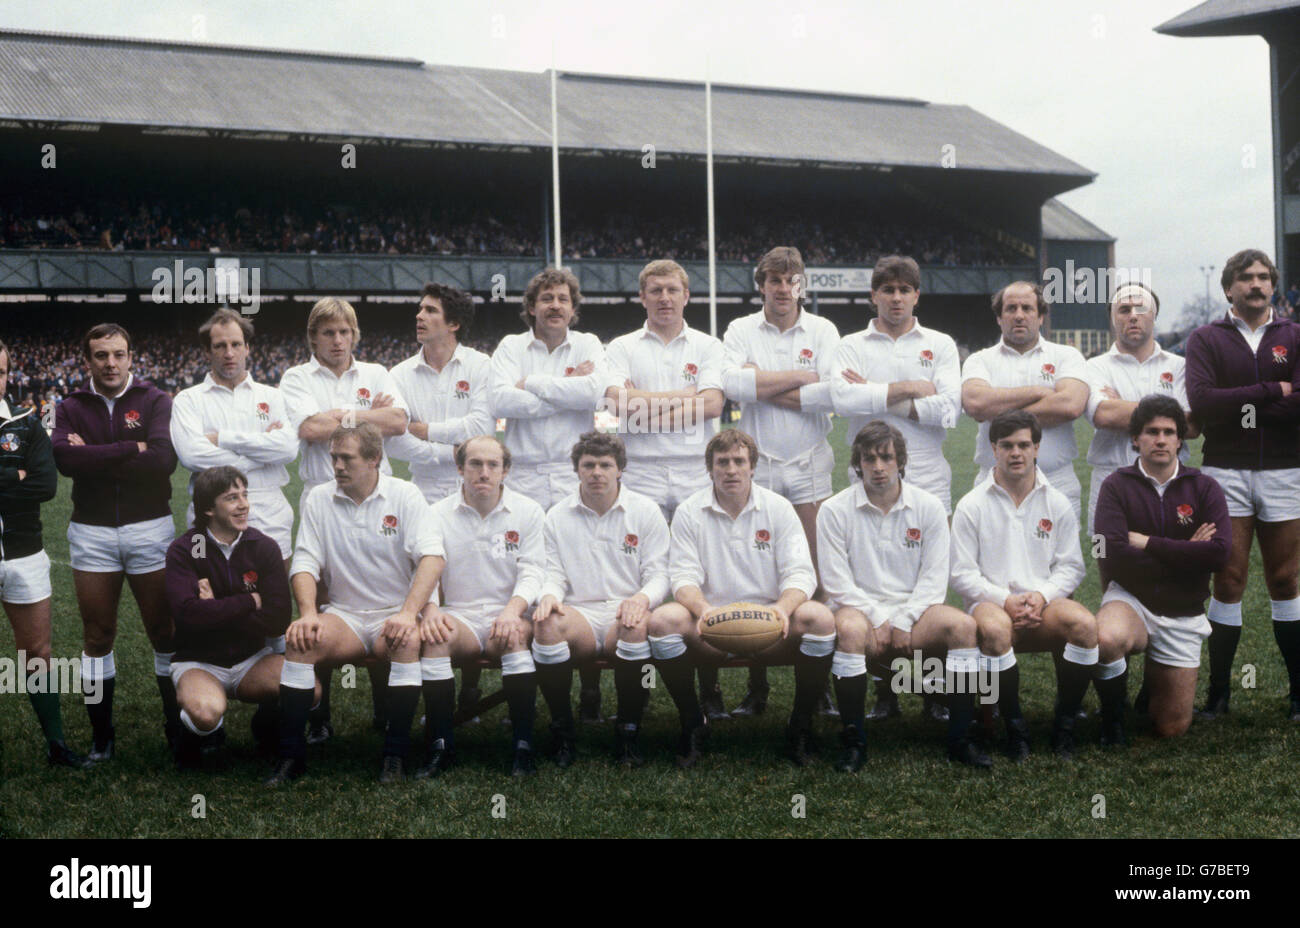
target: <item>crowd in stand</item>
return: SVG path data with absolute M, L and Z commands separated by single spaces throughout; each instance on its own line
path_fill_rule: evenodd
M 0 248 L 213 251 L 243 251 L 311 254 L 474 255 L 541 258 L 545 252 L 541 224 L 479 213 L 452 216 L 414 208 L 365 216 L 325 207 L 316 213 L 306 210 L 236 207 L 220 211 L 191 202 L 158 201 L 93 210 L 78 207 L 51 211 L 11 208 L 0 210 Z M 807 262 L 871 266 L 882 254 L 897 252 L 915 255 L 922 265 L 981 266 L 1024 263 L 1025 257 L 986 237 L 939 222 L 912 221 L 900 226 L 870 216 L 775 223 L 722 209 L 718 217 L 717 258 L 753 263 L 774 238 L 799 240 Z M 586 219 L 580 211 L 565 220 L 563 247 L 567 258 L 605 258 L 702 260 L 708 257 L 704 221 L 660 216 L 651 224 L 635 209 L 614 218 Z

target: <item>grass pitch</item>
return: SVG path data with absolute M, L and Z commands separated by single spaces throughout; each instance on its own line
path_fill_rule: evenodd
M 675 770 L 676 712 L 662 687 L 654 692 L 642 737 L 648 764 L 626 773 L 610 762 L 611 725 L 588 726 L 580 732 L 579 764 L 563 772 L 542 760 L 537 776 L 520 783 L 508 777 L 508 738 L 499 724 L 504 706 L 457 733 L 461 765 L 438 781 L 381 788 L 375 781 L 381 741 L 369 728 L 370 693 L 362 671 L 353 690 L 334 677 L 333 712 L 337 737 L 309 754 L 309 775 L 290 788 L 270 795 L 258 785 L 268 766 L 254 754 L 248 727 L 253 707 L 234 703 L 226 719 L 230 745 L 199 774 L 177 774 L 166 751 L 150 650 L 133 599 L 124 592 L 117 644 L 117 755 L 111 763 L 83 773 L 46 769 L 37 723 L 24 695 L 0 695 L 0 837 L 381 837 L 610 837 L 876 837 L 1294 837 L 1300 834 L 1300 787 L 1296 780 L 1300 727 L 1284 721 L 1286 674 L 1271 634 L 1268 605 L 1255 550 L 1237 669 L 1253 664 L 1255 688 L 1235 691 L 1231 717 L 1196 725 L 1182 738 L 1159 743 L 1133 718 L 1129 749 L 1105 753 L 1096 745 L 1097 721 L 1080 723 L 1078 759 L 1068 765 L 1053 758 L 1046 747 L 1055 679 L 1048 654 L 1022 658 L 1022 696 L 1037 752 L 1019 767 L 996 755 L 993 772 L 950 766 L 943 757 L 943 726 L 920 720 L 920 697 L 902 696 L 903 718 L 869 726 L 869 761 L 858 776 L 835 773 L 838 720 L 819 720 L 823 753 L 812 768 L 795 769 L 778 754 L 793 689 L 792 668 L 771 669 L 772 696 L 765 716 L 717 724 L 711 750 L 691 772 Z M 64 533 L 70 508 L 70 481 L 61 478 L 59 496 L 44 509 L 46 547 L 53 562 L 54 656 L 78 657 L 82 639 Z M 944 445 L 953 469 L 954 502 L 972 486 L 976 423 L 964 417 Z M 63 697 L 69 743 L 84 751 L 90 739 L 86 713 L 75 696 Z M 843 421 L 837 419 L 835 489 L 844 487 L 847 454 Z M 744 694 L 745 671 L 727 670 L 721 680 L 729 707 Z M 1101 593 L 1091 559 L 1078 599 L 1095 610 Z M 173 508 L 179 533 L 186 502 L 186 471 L 173 475 Z M 8 623 L 0 623 L 0 655 L 12 656 L 14 645 Z M 602 676 L 606 711 L 614 706 L 612 673 Z M 1140 682 L 1142 660 L 1131 659 L 1130 696 Z M 544 749 L 547 714 L 539 698 L 538 737 Z M 1083 450 L 1092 429 L 1081 420 L 1075 426 Z M 1087 497 L 1089 469 L 1075 463 Z M 497 674 L 488 671 L 483 686 L 494 689 Z M 297 478 L 285 489 L 297 501 Z M 1203 669 L 1197 703 L 1205 697 Z

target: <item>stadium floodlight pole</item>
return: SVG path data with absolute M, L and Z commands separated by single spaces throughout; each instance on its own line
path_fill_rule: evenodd
M 555 63 L 555 46 L 552 40 L 551 92 L 552 170 L 555 268 L 561 268 L 563 264 L 561 245 L 560 175 L 559 170 L 557 79 Z
M 706 109 L 706 155 L 708 264 L 709 286 L 709 331 L 711 336 L 717 337 L 716 262 L 713 151 L 713 138 L 710 61 L 706 53 L 705 99 Z

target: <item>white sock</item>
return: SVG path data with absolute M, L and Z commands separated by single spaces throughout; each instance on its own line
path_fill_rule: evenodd
M 280 680 L 280 684 L 289 688 L 312 690 L 314 689 L 316 679 L 313 665 L 285 660 L 283 664 Z
M 648 660 L 652 653 L 649 641 L 633 642 L 617 640 L 615 652 L 617 657 L 624 660 L 633 661 L 641 661 Z
M 450 680 L 455 678 L 450 657 L 437 657 L 435 658 L 421 658 L 419 663 L 422 680 L 429 681 Z
M 979 652 L 977 648 L 949 649 L 945 659 L 945 671 L 947 675 L 958 675 L 978 672 L 979 666 Z
M 116 676 L 114 652 L 110 651 L 107 655 L 100 657 L 91 657 L 83 651 L 81 663 L 81 676 L 83 680 L 92 681 L 112 679 Z
M 650 636 L 648 640 L 654 657 L 659 660 L 669 660 L 680 656 L 686 652 L 687 647 L 681 634 L 672 634 L 659 637 Z
M 1064 660 L 1085 666 L 1097 664 L 1099 659 L 1099 648 L 1096 646 L 1086 649 L 1067 642 L 1063 654 Z
M 1280 622 L 1300 621 L 1300 597 L 1288 600 L 1278 601 L 1270 599 L 1270 603 L 1272 620 Z
M 866 659 L 865 654 L 855 654 L 836 650 L 833 656 L 831 668 L 832 675 L 839 678 L 850 678 L 866 674 Z
M 528 651 L 507 652 L 501 656 L 502 675 L 533 673 L 536 668 L 532 654 Z
M 155 676 L 165 676 L 170 677 L 171 663 L 172 658 L 175 652 L 170 652 L 166 653 L 153 651 L 154 668 Z
M 562 641 L 556 644 L 542 644 L 534 640 L 531 646 L 532 654 L 536 663 L 549 665 L 562 663 L 569 660 L 571 656 L 569 645 L 567 641 Z
M 408 662 L 391 662 L 388 687 L 409 686 L 417 687 L 421 685 L 421 663 L 417 660 Z
M 1121 658 L 1112 662 L 1106 663 L 1098 663 L 1097 669 L 1095 675 L 1095 680 L 1103 681 L 1117 677 L 1123 674 L 1127 668 L 1127 658 Z
M 799 649 L 800 653 L 810 657 L 824 657 L 832 654 L 837 636 L 833 633 L 828 635 L 810 635 L 806 634 L 802 636 Z
M 1016 664 L 1014 649 L 1010 649 L 1002 655 L 989 655 L 983 652 L 979 652 L 979 658 L 982 670 L 986 672 L 999 672 L 1007 670 Z
M 1229 604 L 1221 602 L 1212 596 L 1207 611 L 1207 616 L 1210 622 L 1228 626 L 1241 627 L 1243 623 L 1242 616 L 1242 606 L 1241 602 Z
M 222 727 L 224 720 L 224 716 L 219 720 L 213 729 L 206 731 L 199 729 L 187 711 L 182 708 L 179 714 L 180 720 L 183 725 L 199 737 L 204 737 L 213 733 Z

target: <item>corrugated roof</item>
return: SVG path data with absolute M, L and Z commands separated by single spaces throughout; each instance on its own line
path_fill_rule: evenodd
M 1206 36 L 1249 35 L 1259 34 L 1277 14 L 1300 10 L 1300 0 L 1208 0 L 1156 27 L 1156 32 L 1184 37 Z
M 1044 203 L 1041 213 L 1042 221 L 1042 232 L 1044 239 L 1071 241 L 1097 241 L 1112 242 L 1116 239 L 1057 199 L 1053 198 Z
M 163 127 L 543 147 L 550 146 L 549 74 L 430 65 L 415 61 L 0 30 L 0 119 L 100 123 Z M 1061 190 L 1089 182 L 1093 172 L 965 106 L 932 104 L 914 100 L 714 85 L 714 153 L 716 157 L 939 168 L 945 145 L 954 145 L 958 168 L 1056 176 Z M 563 73 L 558 77 L 559 129 L 561 148 L 639 151 L 649 142 L 661 153 L 702 154 L 705 143 L 703 87 L 697 83 Z

